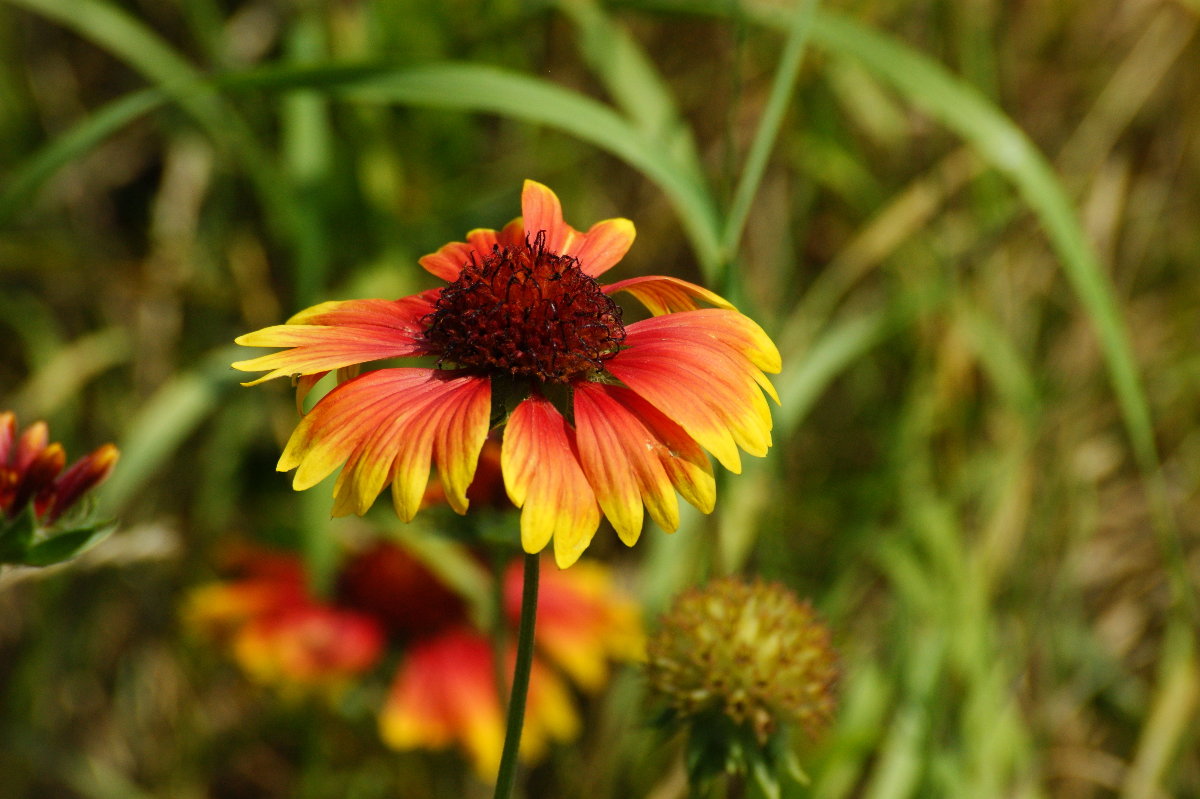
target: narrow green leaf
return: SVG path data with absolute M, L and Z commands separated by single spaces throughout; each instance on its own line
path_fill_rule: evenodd
M 792 96 L 817 6 L 817 0 L 801 0 L 790 14 L 787 40 L 772 85 L 767 104 L 760 120 L 738 182 L 722 234 L 722 265 L 727 268 L 733 259 L 743 232 L 753 200 L 756 195 Z
M 223 392 L 236 384 L 240 375 L 228 366 L 240 356 L 233 347 L 213 351 L 198 369 L 177 375 L 165 384 L 147 401 L 130 422 L 128 437 L 119 443 L 122 455 L 120 466 L 98 492 L 103 507 L 119 508 L 148 480 L 161 468 L 164 462 L 210 413 Z
M 569 89 L 535 78 L 489 66 L 446 63 L 396 70 L 373 77 L 361 77 L 346 82 L 336 90 L 340 96 L 361 101 L 384 102 L 476 112 L 487 112 L 554 128 L 610 152 L 638 170 L 659 186 L 674 206 L 705 274 L 713 274 L 718 262 L 717 215 L 707 191 L 696 176 L 679 168 L 661 142 L 654 142 L 612 108 Z
M 116 528 L 116 523 L 112 521 L 103 521 L 86 527 L 71 530 L 57 534 L 46 540 L 37 543 L 27 550 L 23 561 L 25 565 L 42 567 L 60 563 L 78 556 L 107 538 Z
M 143 115 L 159 107 L 166 101 L 167 95 L 158 89 L 146 89 L 125 96 L 111 103 L 64 134 L 53 140 L 32 157 L 27 159 L 10 175 L 0 191 L 0 225 L 4 225 L 16 213 L 26 207 L 37 190 L 61 168 L 84 155 L 110 136 Z

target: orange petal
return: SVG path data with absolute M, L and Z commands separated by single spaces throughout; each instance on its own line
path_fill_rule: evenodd
M 24 472 L 49 444 L 49 431 L 46 423 L 39 420 L 26 428 L 19 437 L 15 453 L 11 456 L 13 465 L 18 473 Z
M 633 244 L 636 233 L 633 223 L 629 219 L 615 218 L 596 223 L 585 233 L 576 233 L 566 248 L 566 254 L 577 258 L 584 273 L 594 278 L 604 273 L 621 260 Z
M 609 394 L 622 404 L 627 411 L 631 412 L 653 437 L 652 453 L 657 456 L 673 487 L 687 501 L 703 513 L 711 513 L 715 505 L 716 486 L 711 463 L 701 446 L 677 424 L 633 391 L 620 387 L 610 386 Z
M 540 551 L 554 537 L 556 561 L 562 569 L 572 564 L 589 544 L 599 524 L 599 512 L 594 494 L 580 466 L 573 432 L 567 422 L 548 400 L 535 394 L 519 404 L 510 417 L 505 429 L 501 459 L 502 468 L 509 497 L 515 505 L 522 508 L 521 523 L 522 543 L 525 550 L 531 553 Z
M 235 343 L 253 347 L 284 347 L 289 349 L 232 364 L 234 368 L 244 371 L 270 371 L 246 385 L 251 385 L 282 376 L 314 374 L 385 358 L 414 356 L 427 353 L 422 341 L 424 329 L 423 318 L 433 310 L 433 291 L 396 300 L 357 300 L 323 303 L 296 314 L 286 324 L 269 327 L 238 337 Z
M 391 481 L 397 514 L 407 522 L 415 515 L 429 477 L 431 461 L 436 463 L 450 505 L 462 513 L 468 504 L 465 495 L 486 435 L 490 410 L 490 383 L 485 379 L 432 369 L 398 368 L 370 372 L 341 385 L 324 397 L 297 426 L 278 464 L 279 471 L 297 469 L 293 484 L 298 491 L 312 486 L 346 463 L 336 484 L 334 514 L 365 513 L 385 485 Z
M 522 216 L 526 233 L 531 237 L 535 237 L 539 232 L 545 232 L 545 244 L 548 251 L 556 253 L 564 252 L 568 240 L 577 232 L 564 223 L 560 200 L 553 191 L 546 186 L 533 180 L 526 180 L 523 185 L 522 196 Z
M 493 253 L 493 249 L 497 244 L 501 247 L 524 244 L 524 231 L 521 218 L 513 220 L 499 232 L 492 229 L 480 228 L 471 231 L 466 235 L 467 242 L 452 242 L 448 243 L 435 252 L 421 257 L 418 262 L 430 273 L 450 283 L 454 282 L 458 278 L 463 266 L 470 262 L 480 263 Z
M 762 369 L 778 369 L 778 351 L 757 325 L 739 313 L 717 309 L 707 309 L 650 318 L 627 326 L 626 348 L 606 363 L 607 370 L 682 428 L 731 471 L 740 472 L 739 448 L 761 457 L 771 444 L 771 416 L 762 392 L 776 396 Z
M 626 544 L 633 545 L 640 534 L 644 507 L 657 524 L 670 532 L 677 529 L 679 518 L 674 486 L 681 486 L 690 500 L 710 511 L 715 495 L 715 485 L 707 459 L 697 445 L 676 425 L 628 389 L 599 383 L 584 383 L 576 387 L 574 398 L 575 419 L 581 463 L 603 511 Z
M 474 258 L 478 259 L 481 253 L 480 248 L 469 242 L 451 242 L 442 246 L 438 251 L 421 257 L 418 261 L 420 265 L 432 274 L 448 283 L 453 282 L 457 279 L 462 268 Z M 473 231 L 476 236 L 487 233 L 494 235 L 496 231 L 482 230 Z M 490 246 L 481 252 L 486 256 L 490 251 Z
M 699 299 L 711 305 L 731 311 L 736 310 L 732 304 L 715 293 L 697 285 L 675 278 L 660 276 L 649 276 L 628 279 L 604 286 L 603 291 L 609 295 L 623 291 L 631 294 L 645 305 L 648 310 L 655 316 L 671 313 L 697 310 L 701 307 L 694 300 Z

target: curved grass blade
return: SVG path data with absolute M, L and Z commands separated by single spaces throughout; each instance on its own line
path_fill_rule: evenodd
M 10 220 L 15 213 L 24 208 L 39 188 L 66 164 L 81 157 L 107 138 L 135 120 L 163 105 L 168 96 L 159 89 L 145 89 L 125 96 L 111 103 L 51 142 L 22 164 L 9 177 L 0 193 L 0 226 Z

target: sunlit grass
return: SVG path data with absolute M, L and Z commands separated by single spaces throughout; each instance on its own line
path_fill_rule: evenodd
M 320 572 L 345 525 L 327 520 L 327 496 L 293 494 L 272 466 L 296 414 L 286 391 L 244 397 L 228 364 L 230 340 L 324 298 L 401 295 L 429 286 L 414 260 L 470 228 L 507 222 L 522 178 L 550 181 L 581 220 L 630 216 L 640 235 L 621 271 L 680 275 L 726 292 L 774 334 L 785 356 L 773 452 L 725 480 L 714 516 L 689 515 L 675 536 L 647 535 L 633 552 L 600 543 L 593 556 L 617 563 L 654 613 L 678 590 L 711 574 L 744 570 L 784 581 L 816 603 L 843 653 L 842 711 L 828 736 L 800 751 L 815 797 L 1190 796 L 1200 792 L 1194 723 L 1200 695 L 1195 645 L 1200 497 L 1197 186 L 1197 9 L 1173 5 L 861 2 L 856 4 L 651 2 L 305 4 L 302 10 L 190 0 L 158 7 L 93 0 L 4 0 L 0 41 L 0 316 L 7 331 L 0 368 L 0 407 L 49 420 L 74 452 L 115 437 L 125 456 L 102 498 L 125 526 L 89 560 L 53 573 L 5 572 L 0 585 L 0 796 L 487 796 L 445 757 L 395 756 L 376 741 L 369 691 L 338 712 L 279 706 L 178 631 L 174 614 L 181 592 L 209 572 L 217 543 L 237 533 L 301 548 Z M 528 796 L 684 796 L 677 746 L 649 728 L 639 678 L 630 672 L 589 708 L 587 735 L 529 774 Z

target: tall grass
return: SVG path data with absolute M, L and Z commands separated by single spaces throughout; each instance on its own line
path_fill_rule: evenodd
M 3 325 L 0 407 L 48 420 L 73 451 L 116 437 L 125 458 L 101 499 L 125 527 L 89 561 L 55 573 L 0 576 L 0 796 L 433 796 L 480 790 L 446 778 L 448 761 L 390 753 L 377 743 L 364 705 L 341 713 L 281 706 L 241 682 L 178 632 L 173 613 L 182 590 L 205 575 L 214 547 L 235 533 L 291 544 L 326 572 L 340 531 L 317 491 L 295 496 L 271 466 L 295 414 L 285 391 L 244 396 L 227 366 L 230 339 L 324 298 L 403 295 L 428 285 L 414 260 L 473 227 L 506 222 L 525 176 L 555 187 L 575 224 L 621 214 L 638 224 L 639 241 L 620 269 L 700 280 L 732 297 L 775 336 L 786 358 L 772 455 L 723 482 L 715 514 L 689 517 L 673 537 L 651 530 L 630 553 L 599 536 L 593 555 L 619 564 L 653 615 L 679 589 L 714 573 L 747 570 L 784 581 L 813 599 L 835 631 L 844 662 L 841 712 L 829 735 L 802 750 L 814 797 L 1200 796 L 1196 585 L 1200 559 L 1199 314 L 1200 193 L 1197 189 L 1197 8 L 1173 3 L 815 2 L 444 3 L 152 4 L 98 0 L 5 0 L 0 5 L 0 276 Z M 681 796 L 677 747 L 647 727 L 637 676 L 628 674 L 590 708 L 585 738 L 530 774 L 529 796 Z

